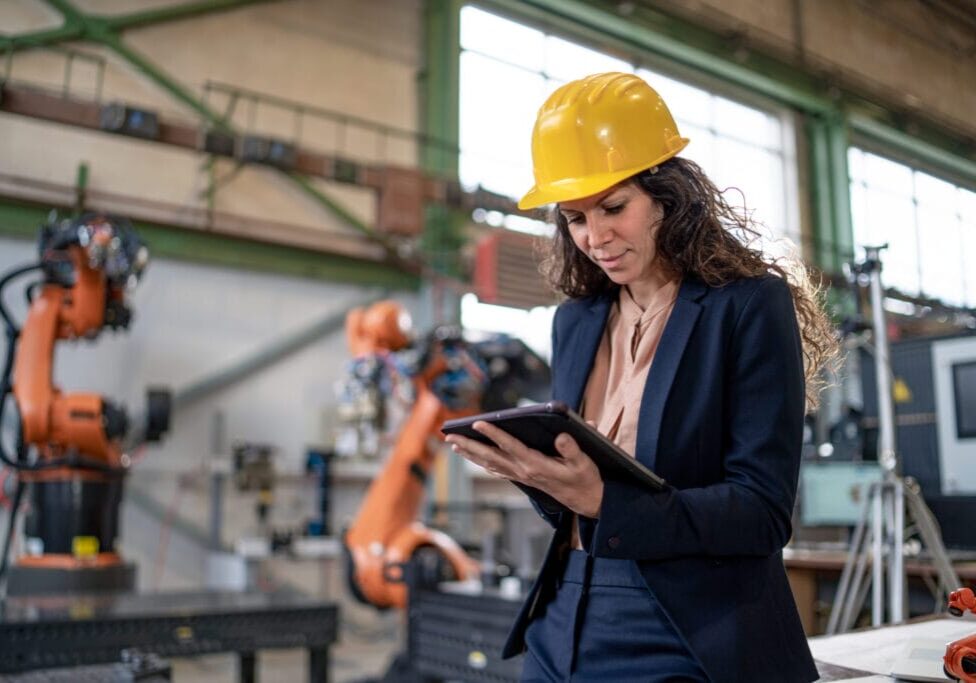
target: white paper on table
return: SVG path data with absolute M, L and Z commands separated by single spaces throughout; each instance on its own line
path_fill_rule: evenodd
M 900 657 L 912 639 L 928 639 L 940 641 L 944 644 L 974 633 L 976 624 L 973 620 L 946 618 L 868 630 L 860 632 L 811 638 L 808 642 L 814 658 L 828 663 L 887 676 L 893 663 Z

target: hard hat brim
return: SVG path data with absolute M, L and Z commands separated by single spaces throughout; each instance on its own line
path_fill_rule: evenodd
M 600 174 L 556 182 L 542 187 L 534 186 L 519 200 L 517 205 L 520 210 L 528 210 L 555 203 L 580 199 L 591 196 L 609 188 L 649 168 L 656 166 L 674 156 L 688 145 L 689 138 L 678 138 L 679 143 L 675 148 L 651 163 L 611 173 Z

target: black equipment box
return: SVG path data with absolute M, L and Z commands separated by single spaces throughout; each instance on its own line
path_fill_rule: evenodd
M 946 444 L 940 443 L 939 420 L 948 419 L 937 400 L 935 369 L 933 365 L 933 346 L 947 341 L 973 339 L 970 335 L 956 337 L 911 339 L 892 343 L 890 350 L 892 376 L 908 390 L 895 404 L 897 449 L 900 454 L 903 474 L 916 480 L 927 503 L 940 526 L 946 548 L 960 550 L 976 550 L 976 539 L 971 530 L 971 521 L 976 513 L 976 496 L 953 494 L 943 490 L 941 471 Z M 860 360 L 864 402 L 863 419 L 865 450 L 874 452 L 877 437 L 878 419 L 874 357 L 863 351 Z
M 522 656 L 502 661 L 501 652 L 505 640 L 521 606 L 521 598 L 514 600 L 501 597 L 497 591 L 489 589 L 470 593 L 452 589 L 453 584 L 441 584 L 435 588 L 415 587 L 410 590 L 409 601 L 407 645 L 409 659 L 413 670 L 427 681 L 453 681 L 506 683 L 519 681 L 522 667 Z
M 294 146 L 283 141 L 259 136 L 245 136 L 240 139 L 240 145 L 238 157 L 242 162 L 259 163 L 269 165 L 284 170 L 292 170 L 297 162 L 297 151 Z
M 137 109 L 121 103 L 112 103 L 103 106 L 100 111 L 99 118 L 100 129 L 112 132 L 152 140 L 159 139 L 159 125 L 158 118 L 155 112 Z

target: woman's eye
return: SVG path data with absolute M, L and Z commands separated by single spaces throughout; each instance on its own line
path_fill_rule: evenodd
M 621 203 L 621 204 L 606 206 L 604 208 L 605 213 L 612 215 L 620 213 L 624 209 L 625 204 Z
M 583 216 L 579 215 L 573 215 L 571 216 L 566 216 L 565 219 L 568 225 L 572 225 L 577 224 L 584 222 Z

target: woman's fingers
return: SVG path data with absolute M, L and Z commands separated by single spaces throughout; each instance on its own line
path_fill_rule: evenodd
M 449 435 L 445 438 L 454 451 L 493 475 L 533 485 L 551 492 L 574 485 L 576 476 L 590 464 L 587 457 L 569 434 L 562 433 L 557 436 L 555 446 L 562 458 L 549 458 L 527 446 L 519 440 L 490 423 L 479 421 L 472 426 L 475 430 L 490 440 L 494 444 L 487 444 L 477 440 L 457 435 Z
M 508 458 L 495 447 L 476 440 L 456 435 L 450 435 L 445 439 L 451 446 L 452 450 L 473 463 L 483 468 L 490 473 L 496 476 L 510 477 L 511 475 Z
M 560 433 L 555 440 L 555 445 L 557 450 L 564 458 L 571 459 L 584 455 L 573 437 L 567 433 Z
M 482 421 L 478 421 L 471 426 L 477 431 L 493 441 L 502 451 L 513 454 L 520 454 L 525 451 L 530 450 L 520 440 L 488 422 Z
M 488 422 L 478 421 L 472 425 L 475 430 L 492 442 L 491 447 L 477 440 L 450 434 L 446 439 L 453 446 L 459 446 L 464 452 L 455 450 L 474 463 L 499 476 L 525 483 L 537 477 L 541 466 L 544 470 L 545 464 L 541 461 L 550 460 L 540 453 L 528 447 L 518 439 Z
M 446 439 L 454 451 L 466 456 L 470 455 L 477 458 L 484 458 L 489 457 L 495 454 L 497 450 L 492 446 L 473 439 L 468 438 L 455 435 L 450 435 Z

